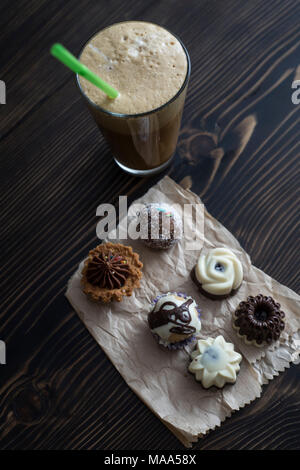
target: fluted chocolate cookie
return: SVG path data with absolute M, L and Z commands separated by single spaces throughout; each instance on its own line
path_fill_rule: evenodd
M 280 304 L 275 301 L 272 297 L 259 294 L 257 297 L 249 296 L 246 301 L 241 302 L 233 315 L 233 328 L 237 331 L 239 336 L 243 338 L 246 344 L 252 344 L 259 347 L 270 344 L 273 342 L 278 340 L 285 326 L 285 322 L 284 321 L 285 315 L 281 308 Z

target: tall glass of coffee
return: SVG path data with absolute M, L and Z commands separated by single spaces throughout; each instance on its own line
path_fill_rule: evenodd
M 80 61 L 120 92 L 116 99 L 110 99 L 99 89 L 83 78 L 77 75 L 77 83 L 90 111 L 102 133 L 111 147 L 115 161 L 121 168 L 131 174 L 143 176 L 160 172 L 171 162 L 177 143 L 181 119 L 191 68 L 188 52 L 180 40 L 164 28 L 155 24 L 141 21 L 130 21 L 114 24 L 104 29 L 95 35 L 87 42 L 80 55 Z

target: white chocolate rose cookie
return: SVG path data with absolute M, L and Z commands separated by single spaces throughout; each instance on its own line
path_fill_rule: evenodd
M 234 345 L 231 343 L 227 343 L 221 335 L 216 338 L 212 338 L 210 337 L 204 340 L 198 340 L 196 350 L 191 353 L 192 362 L 189 364 L 188 370 L 195 375 L 196 380 L 201 382 L 204 388 L 208 388 L 214 385 L 221 388 L 227 383 L 235 383 L 236 379 L 236 374 L 240 369 L 239 365 L 242 359 L 242 356 L 234 350 Z
M 233 252 L 227 248 L 214 248 L 205 255 L 203 253 L 199 258 L 193 272 L 194 279 L 200 290 L 203 294 L 211 298 L 216 299 L 225 298 L 230 295 L 233 295 L 240 286 L 243 279 L 243 271 L 242 264 Z

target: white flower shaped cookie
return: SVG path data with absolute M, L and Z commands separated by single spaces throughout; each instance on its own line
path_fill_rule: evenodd
M 205 255 L 201 254 L 195 267 L 195 274 L 196 280 L 199 284 L 202 292 L 214 297 L 232 295 L 241 285 L 243 278 L 243 271 L 242 264 L 233 252 L 227 248 L 214 248 Z
M 192 362 L 190 364 L 188 368 L 191 373 L 195 374 L 196 380 L 201 382 L 204 388 L 208 388 L 214 385 L 221 388 L 227 383 L 235 383 L 236 379 L 236 374 L 240 369 L 239 365 L 242 359 L 242 355 L 234 351 L 234 345 L 231 343 L 227 343 L 221 335 L 216 338 L 212 338 L 210 337 L 204 340 L 198 340 L 196 350 L 191 353 Z

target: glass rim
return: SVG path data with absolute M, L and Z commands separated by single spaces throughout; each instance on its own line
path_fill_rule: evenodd
M 80 92 L 82 95 L 88 102 L 91 106 L 110 116 L 121 118 L 138 118 L 149 115 L 162 110 L 168 105 L 177 99 L 179 95 L 183 92 L 187 85 L 191 72 L 191 63 L 189 55 L 187 50 L 180 38 L 163 26 L 158 25 L 154 23 L 146 21 L 132 20 L 134 21 L 126 21 L 114 23 L 98 31 L 91 36 L 86 42 L 82 48 L 77 60 L 80 60 L 83 51 L 87 45 L 93 38 L 99 32 L 118 24 L 123 23 L 133 22 L 142 23 L 149 23 L 160 27 L 164 29 L 177 39 L 181 45 L 185 53 L 187 61 L 187 70 L 185 78 L 183 83 L 180 88 L 177 92 L 172 98 L 162 105 L 158 107 L 148 111 L 142 113 L 134 114 L 130 114 L 113 112 L 103 108 L 92 101 L 85 93 L 82 88 L 80 83 L 80 79 L 78 74 L 76 74 L 76 82 Z

